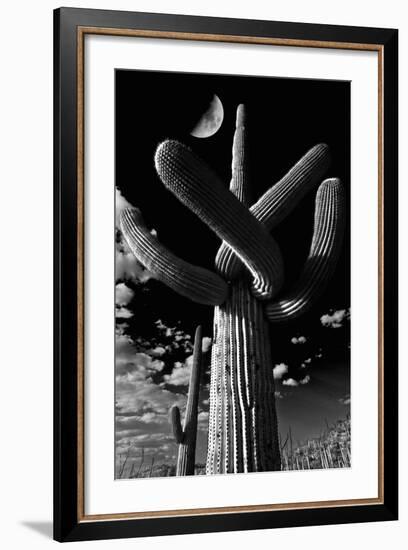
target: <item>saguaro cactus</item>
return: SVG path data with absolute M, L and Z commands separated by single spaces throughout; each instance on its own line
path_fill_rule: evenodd
M 202 327 L 198 326 L 195 333 L 193 360 L 189 384 L 187 403 L 183 428 L 181 424 L 180 411 L 178 406 L 173 406 L 171 410 L 171 420 L 173 428 L 173 433 L 178 445 L 178 454 L 176 474 L 180 476 L 189 475 L 194 475 L 195 469 L 195 456 L 197 432 L 199 390 L 202 366 Z
M 329 151 L 327 145 L 319 144 L 308 151 L 290 171 L 250 207 L 249 170 L 246 151 L 247 133 L 244 107 L 240 104 L 238 111 L 233 144 L 232 177 L 229 191 L 213 171 L 186 146 L 174 140 L 168 140 L 159 145 L 155 157 L 156 170 L 165 186 L 215 232 L 223 240 L 215 260 L 216 274 L 177 259 L 144 230 L 137 210 L 131 209 L 123 212 L 121 218 L 122 231 L 136 257 L 171 287 L 193 300 L 215 306 L 211 370 L 210 408 L 206 470 L 208 474 L 276 470 L 281 466 L 274 392 L 273 367 L 270 332 L 271 323 L 285 321 L 300 315 L 310 308 L 323 291 L 335 267 L 341 247 L 343 231 L 343 187 L 337 178 L 326 179 L 320 185 L 316 195 L 314 230 L 310 251 L 299 280 L 286 295 L 278 295 L 284 283 L 283 261 L 278 245 L 270 234 L 271 230 L 288 215 L 305 194 L 320 182 L 329 164 Z M 169 262 L 160 260 L 164 257 L 170 258 Z

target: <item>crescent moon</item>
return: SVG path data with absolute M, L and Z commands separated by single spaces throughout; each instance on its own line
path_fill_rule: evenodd
M 222 103 L 218 96 L 214 95 L 208 107 L 189 134 L 197 138 L 206 138 L 212 136 L 218 131 L 222 124 L 224 116 L 224 111 Z

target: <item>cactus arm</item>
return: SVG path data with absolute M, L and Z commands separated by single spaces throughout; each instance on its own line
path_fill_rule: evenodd
M 266 304 L 265 311 L 267 319 L 271 322 L 277 322 L 286 321 L 298 317 L 309 309 L 322 294 L 333 273 L 341 250 L 344 228 L 344 205 L 343 188 L 339 179 L 331 178 L 324 181 L 320 186 L 316 195 L 314 229 L 310 252 L 299 280 L 292 292 L 287 296 L 277 301 Z
M 165 186 L 172 192 L 222 239 L 232 247 L 251 273 L 253 278 L 252 289 L 254 295 L 260 299 L 267 299 L 278 293 L 283 281 L 283 263 L 278 245 L 268 233 L 264 226 L 257 221 L 248 210 L 223 184 L 204 162 L 194 155 L 190 149 L 175 140 L 168 140 L 159 145 L 155 157 L 156 169 Z
M 308 191 L 318 184 L 329 167 L 330 161 L 329 147 L 325 144 L 318 144 L 309 150 L 289 171 L 284 177 L 267 191 L 251 208 L 253 215 L 270 230 L 277 226 L 294 208 L 302 199 Z
M 120 215 L 120 226 L 127 243 L 135 256 L 155 277 L 180 294 L 198 303 L 212 305 L 219 305 L 225 301 L 228 291 L 227 283 L 218 275 L 208 270 L 191 264 L 177 257 L 159 242 L 157 238 L 151 234 L 145 225 L 140 212 L 136 209 L 125 209 Z
M 249 207 L 251 199 L 249 176 L 249 164 L 247 156 L 247 146 L 246 115 L 245 106 L 241 104 L 237 107 L 236 120 L 236 127 L 233 140 L 232 155 L 232 164 L 231 168 L 232 176 L 230 184 L 230 190 L 238 199 L 245 206 Z M 215 266 L 219 274 L 224 272 L 228 274 L 228 264 L 231 260 L 231 256 L 237 259 L 237 265 L 240 271 L 244 268 L 242 263 L 225 241 L 223 241 L 215 260 Z M 224 267 L 224 261 L 227 265 Z
M 247 148 L 246 112 L 244 105 L 240 104 L 237 109 L 236 118 L 236 127 L 233 139 L 232 158 L 232 164 L 231 168 L 232 176 L 230 184 L 230 190 L 238 199 L 245 206 L 249 207 L 251 202 L 251 197 L 249 181 L 249 166 Z
M 174 405 L 171 409 L 170 414 L 173 433 L 175 439 L 178 444 L 182 443 L 184 439 L 184 434 L 181 423 L 181 419 L 180 410 L 178 406 Z
M 329 147 L 325 144 L 318 144 L 308 151 L 289 171 L 283 178 L 269 189 L 250 209 L 251 213 L 270 231 L 280 223 L 312 188 L 321 180 L 330 163 Z M 243 267 L 242 263 L 228 244 L 223 242 L 218 251 L 215 263 L 218 273 L 228 280 L 236 279 Z

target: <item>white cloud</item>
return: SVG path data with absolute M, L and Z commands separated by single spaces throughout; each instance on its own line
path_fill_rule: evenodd
M 169 375 L 165 375 L 164 379 L 167 384 L 178 386 L 184 386 L 189 384 L 190 377 L 192 365 L 193 356 L 189 356 L 186 360 L 185 363 L 177 362 L 174 365 L 173 372 Z
M 299 385 L 299 383 L 295 380 L 293 378 L 289 378 L 287 379 L 282 381 L 282 383 L 283 385 L 290 386 L 294 387 Z
M 121 193 L 121 191 L 117 188 L 115 188 L 115 206 L 116 222 L 116 226 L 119 227 L 119 217 L 121 212 L 127 208 L 131 208 L 133 207 L 126 199 Z
M 153 277 L 151 273 L 143 267 L 133 254 L 121 234 L 119 242 L 116 242 L 115 261 L 115 271 L 116 281 L 129 279 L 137 283 L 144 283 Z
M 288 372 L 288 367 L 286 364 L 282 363 L 276 365 L 273 370 L 273 376 L 275 380 L 278 380 L 282 378 L 282 376 Z
M 198 424 L 198 429 L 200 429 L 206 431 L 208 428 L 209 412 L 207 411 L 200 411 L 197 418 Z
M 125 319 L 133 317 L 133 312 L 128 309 L 129 308 L 124 307 L 130 302 L 134 295 L 133 290 L 128 287 L 125 283 L 121 282 L 116 285 L 115 290 L 115 300 L 116 304 L 115 313 L 116 318 L 120 318 Z
M 161 342 L 162 346 L 170 353 L 175 350 L 179 350 L 182 349 L 186 354 L 192 353 L 193 349 L 193 344 L 192 340 L 191 335 L 181 330 L 176 326 L 171 327 L 166 325 L 161 319 L 157 319 L 155 323 L 157 329 L 160 333 L 160 337 L 166 339 Z
M 145 412 L 140 418 L 140 420 L 141 422 L 150 423 L 159 418 L 159 414 L 158 416 L 157 413 L 153 412 Z
M 311 379 L 311 376 L 310 375 L 306 375 L 304 378 L 299 381 L 299 382 L 301 385 L 305 385 L 309 383 Z
M 345 395 L 345 396 L 338 399 L 339 402 L 344 405 L 349 405 L 351 403 L 351 399 L 349 394 Z
M 134 295 L 134 294 L 133 290 L 128 287 L 125 283 L 121 282 L 121 283 L 116 284 L 115 291 L 115 303 L 119 306 L 125 306 L 130 302 Z
M 115 270 L 116 280 L 129 279 L 139 283 L 146 283 L 153 275 L 141 265 L 133 254 L 127 244 L 120 231 L 119 220 L 120 213 L 127 208 L 134 208 L 121 193 L 119 189 L 115 188 L 115 222 L 120 236 L 118 241 L 115 244 Z
M 212 344 L 212 339 L 209 337 L 203 337 L 202 342 L 202 352 L 205 353 L 209 350 Z
M 274 394 L 275 395 L 275 399 L 283 399 L 284 397 L 284 395 L 279 391 L 275 391 Z
M 128 308 L 124 307 L 116 307 L 115 310 L 115 317 L 117 318 L 121 318 L 125 319 L 133 317 L 134 314 Z
M 350 319 L 350 309 L 343 309 L 341 310 L 337 310 L 332 313 L 327 314 L 323 315 L 320 319 L 323 326 L 330 328 L 338 328 L 342 327 L 345 321 Z
M 116 359 L 116 372 L 118 375 L 122 375 L 126 374 L 128 377 L 143 378 L 156 372 L 160 372 L 164 366 L 164 362 L 152 357 L 146 353 L 138 353 L 130 336 L 123 333 L 120 333 L 116 335 L 115 345 Z
M 307 339 L 305 338 L 307 337 L 301 336 L 297 337 L 293 337 L 291 340 L 292 343 L 295 344 L 302 344 L 306 343 Z
M 155 348 L 151 349 L 149 353 L 153 356 L 158 357 L 162 356 L 166 351 L 162 346 L 156 346 Z
M 171 407 L 175 404 L 183 408 L 185 404 L 185 396 L 171 392 L 156 384 L 152 381 L 151 374 L 141 363 L 132 365 L 133 369 L 128 370 L 124 367 L 117 370 L 121 373 L 116 376 L 116 399 L 119 413 L 133 413 L 141 416 L 144 412 L 152 410 L 159 415 L 167 416 Z

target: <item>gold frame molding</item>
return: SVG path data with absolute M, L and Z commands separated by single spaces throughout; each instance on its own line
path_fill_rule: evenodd
M 384 304 L 384 177 L 383 148 L 384 120 L 383 116 L 384 46 L 380 44 L 372 44 L 243 36 L 161 31 L 78 26 L 77 31 L 77 214 L 78 223 L 77 234 L 78 261 L 77 266 L 78 304 L 77 308 L 78 338 L 77 372 L 78 376 L 77 407 L 78 424 L 77 459 L 78 465 L 77 496 L 78 522 L 175 517 L 238 513 L 261 512 L 277 510 L 294 510 L 384 504 L 384 375 L 383 332 Z M 99 35 L 215 42 L 335 49 L 373 51 L 378 54 L 378 282 L 378 468 L 378 497 L 374 498 L 305 502 L 292 503 L 185 509 L 90 515 L 85 515 L 84 442 L 84 258 L 84 66 L 85 62 L 84 45 L 86 35 Z

